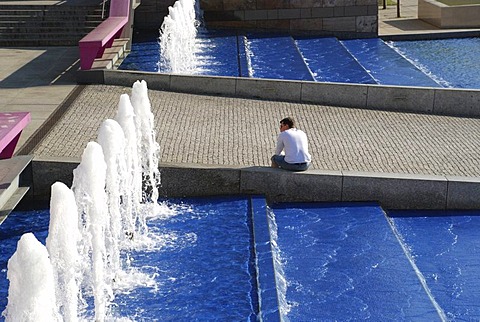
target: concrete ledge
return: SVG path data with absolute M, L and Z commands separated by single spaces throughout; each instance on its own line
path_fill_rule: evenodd
M 236 90 L 235 95 L 240 97 L 251 98 L 256 98 L 274 100 L 291 101 L 296 102 L 301 101 L 301 82 L 295 81 L 272 80 L 249 78 L 236 78 Z
M 449 209 L 480 209 L 480 178 L 378 173 L 372 173 L 312 170 L 304 172 L 292 172 L 266 167 L 234 167 L 193 164 L 161 164 L 160 169 L 162 182 L 159 192 L 162 197 L 214 196 L 219 195 L 264 195 L 268 203 L 285 202 L 361 202 L 370 201 L 377 202 L 386 209 L 434 209 L 438 210 Z M 60 181 L 71 187 L 73 171 L 79 164 L 79 160 L 64 159 L 62 160 L 34 160 L 32 165 L 33 177 L 33 194 L 30 198 L 40 200 L 49 200 L 51 184 Z
M 347 107 L 364 108 L 367 106 L 368 87 L 366 85 L 354 84 L 326 83 L 312 82 L 302 82 L 302 86 L 301 101 L 307 103 L 317 103 L 321 102 L 327 105 Z
M 480 114 L 480 90 L 476 91 L 459 89 L 454 90 L 450 89 L 446 89 L 442 90 L 434 90 L 435 95 L 433 105 L 434 106 L 433 113 L 440 115 L 458 115 L 470 117 L 478 117 Z
M 368 87 L 367 102 L 367 108 L 385 110 L 385 109 L 397 111 L 424 113 L 431 113 L 434 108 L 434 91 L 432 88 L 412 87 L 384 86 L 370 85 Z
M 245 194 L 261 194 L 266 195 L 268 202 L 297 201 L 302 201 L 309 202 L 313 201 L 322 202 L 332 202 L 341 201 L 342 193 L 342 173 L 339 171 L 325 171 L 315 170 L 304 172 L 292 172 L 264 167 L 252 167 L 250 168 L 242 168 L 240 176 L 240 191 Z
M 418 18 L 440 28 L 476 28 L 480 27 L 480 21 L 478 18 L 480 15 L 480 5 L 476 4 L 468 5 L 456 5 L 450 6 L 434 0 L 418 0 Z
M 225 195 L 236 195 L 241 194 L 240 187 L 240 168 L 230 167 L 221 167 L 223 168 L 194 164 L 190 164 L 180 167 L 173 165 L 163 165 L 160 167 L 161 179 L 161 186 L 159 190 L 160 195 L 164 197 L 177 197 L 200 196 Z
M 96 70 L 94 74 L 90 71 L 78 71 L 77 81 L 82 84 L 101 84 L 131 87 L 134 82 L 141 79 L 146 81 L 150 89 L 199 94 L 219 95 L 231 97 L 236 97 L 305 103 L 314 104 L 393 111 L 423 113 L 467 117 L 480 117 L 480 89 L 450 89 L 444 88 L 410 87 L 356 84 L 328 83 L 301 81 L 260 79 L 237 77 L 203 76 L 177 75 L 131 71 L 107 70 Z
M 235 95 L 235 88 L 236 84 L 235 79 L 227 77 L 217 77 L 197 76 L 194 82 L 192 82 L 191 76 L 183 75 L 171 75 L 170 82 L 170 90 L 180 92 L 184 92 L 204 94 L 221 94 L 229 96 Z
M 480 178 L 470 178 L 451 176 L 446 177 L 448 184 L 447 209 L 480 209 Z
M 352 172 L 343 172 L 343 178 L 342 201 L 374 201 L 378 202 L 386 209 L 445 209 L 447 196 L 447 181 L 445 177 L 439 176 L 429 176 L 398 174 L 368 173 Z

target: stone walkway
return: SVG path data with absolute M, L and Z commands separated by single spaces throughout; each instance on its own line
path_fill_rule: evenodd
M 297 118 L 298 127 L 304 130 L 309 137 L 314 169 L 398 173 L 468 176 L 479 177 L 480 171 L 480 119 L 389 112 L 326 106 L 174 93 L 150 90 L 149 94 L 155 119 L 158 141 L 161 147 L 161 163 L 193 163 L 228 166 L 268 166 L 270 157 L 274 150 L 279 120 L 286 116 Z M 130 88 L 101 85 L 87 86 L 34 152 L 35 158 L 45 159 L 58 158 L 80 158 L 88 141 L 95 139 L 102 120 L 115 117 L 119 97 L 123 93 L 130 94 Z

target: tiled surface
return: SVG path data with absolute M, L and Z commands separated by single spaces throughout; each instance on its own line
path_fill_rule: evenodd
M 291 103 L 183 94 L 150 90 L 149 93 L 157 131 L 157 139 L 161 148 L 161 163 L 195 163 L 217 165 L 268 166 L 270 157 L 274 151 L 278 121 L 286 116 L 294 116 L 298 121 L 298 127 L 306 131 L 310 141 L 310 151 L 313 156 L 313 169 L 444 175 L 480 176 L 480 119 L 413 114 Z M 47 136 L 34 153 L 37 158 L 59 157 L 80 158 L 88 141 L 96 139 L 97 131 L 103 120 L 114 117 L 120 95 L 131 92 L 129 88 L 101 85 L 87 86 L 57 125 Z

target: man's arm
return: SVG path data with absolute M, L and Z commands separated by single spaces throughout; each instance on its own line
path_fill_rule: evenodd
M 276 147 L 275 151 L 275 155 L 281 155 L 284 148 L 284 144 L 282 139 L 280 134 L 277 139 Z

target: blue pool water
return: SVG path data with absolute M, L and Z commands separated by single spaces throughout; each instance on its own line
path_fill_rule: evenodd
M 436 321 L 441 319 L 455 321 L 471 321 L 480 319 L 479 293 L 480 253 L 480 211 L 462 212 L 435 212 L 391 211 L 387 214 L 376 204 L 353 203 L 347 204 L 278 204 L 268 207 L 262 197 L 197 198 L 166 201 L 170 208 L 175 210 L 174 216 L 149 220 L 149 230 L 164 240 L 162 247 L 132 253 L 135 265 L 144 272 L 155 277 L 158 288 L 138 288 L 116 296 L 115 315 L 141 321 L 164 320 L 187 321 L 255 321 L 259 315 L 266 321 L 280 321 L 280 314 L 289 321 L 361 320 L 384 321 Z M 15 250 L 17 241 L 24 232 L 33 231 L 39 240 L 44 244 L 48 228 L 48 211 L 14 211 L 0 227 L 0 310 L 5 309 L 8 284 L 6 277 L 6 263 Z
M 336 38 L 296 38 L 285 35 L 279 35 L 252 33 L 238 35 L 232 32 L 209 30 L 205 30 L 199 33 L 197 40 L 201 48 L 197 55 L 199 66 L 195 74 L 217 76 L 232 76 L 345 83 L 460 88 L 480 89 L 480 60 L 480 38 L 467 38 L 413 41 L 384 41 L 378 38 L 368 39 L 340 40 Z M 131 52 L 118 69 L 154 72 L 160 72 L 164 70 L 158 63 L 160 59 L 160 47 L 158 43 L 158 32 L 144 32 L 135 36 Z

